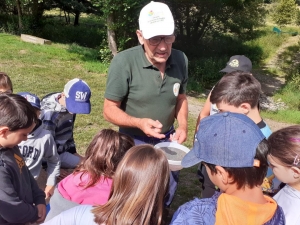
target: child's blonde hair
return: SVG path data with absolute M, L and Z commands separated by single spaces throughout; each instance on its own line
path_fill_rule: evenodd
M 169 165 L 166 157 L 162 151 L 150 145 L 139 145 L 131 148 L 125 155 L 118 167 L 114 179 L 110 199 L 105 205 L 96 207 L 92 211 L 95 216 L 95 222 L 98 224 L 114 225 L 115 224 L 129 224 L 136 225 L 145 224 L 149 225 L 151 224 L 160 225 L 162 221 L 162 216 L 164 205 L 163 203 L 167 193 L 169 185 Z

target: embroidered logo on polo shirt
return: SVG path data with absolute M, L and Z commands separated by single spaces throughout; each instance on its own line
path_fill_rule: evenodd
M 177 97 L 179 93 L 180 85 L 179 83 L 175 83 L 173 87 L 173 92 L 176 97 Z

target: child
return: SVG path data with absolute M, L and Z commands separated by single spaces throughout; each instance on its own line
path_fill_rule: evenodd
M 69 168 L 73 169 L 78 165 L 82 158 L 76 151 L 75 143 L 73 137 L 73 130 L 75 119 L 76 114 L 89 114 L 91 110 L 91 106 L 90 101 L 91 91 L 87 83 L 80 79 L 76 78 L 71 80 L 66 84 L 62 93 L 53 93 L 48 95 L 42 99 L 41 106 L 42 111 L 41 116 L 43 123 L 44 128 L 51 131 L 57 146 L 57 150 L 60 157 L 61 165 L 62 168 Z
M 221 112 L 231 112 L 240 113 L 246 115 L 255 122 L 262 132 L 267 139 L 271 133 L 271 130 L 261 117 L 258 108 L 258 104 L 259 98 L 261 91 L 261 86 L 259 82 L 249 73 L 239 71 L 235 71 L 228 74 L 224 75 L 221 79 L 215 86 L 211 93 L 210 98 L 211 103 L 216 105 L 220 113 Z M 201 171 L 197 171 L 199 176 L 203 187 L 202 197 L 210 197 L 214 194 L 215 186 L 208 178 L 207 171 L 206 173 L 205 168 L 201 163 L 200 167 Z M 272 181 L 270 178 L 270 182 L 264 183 L 262 187 L 266 193 L 274 193 L 278 189 L 279 181 L 274 179 Z M 270 170 L 265 180 L 266 180 L 272 175 L 272 171 Z
M 215 87 L 211 94 L 210 100 L 218 107 L 219 112 L 224 112 L 226 111 L 240 113 L 246 115 L 255 122 L 262 132 L 267 139 L 272 132 L 269 127 L 264 121 L 260 115 L 258 107 L 259 97 L 261 93 L 261 86 L 259 82 L 255 77 L 248 73 L 236 71 L 229 74 L 224 75 L 224 76 Z M 262 185 L 263 191 L 271 196 L 279 190 L 280 183 L 274 176 L 271 169 L 269 167 L 267 175 Z
M 54 188 L 56 183 L 56 179 L 59 175 L 60 171 L 60 162 L 55 143 L 52 135 L 50 131 L 44 129 L 42 125 L 42 120 L 38 119 L 36 125 L 33 130 L 28 136 L 26 141 L 22 141 L 18 146 L 28 168 L 35 179 L 38 179 L 40 172 L 42 168 L 42 161 L 44 158 L 48 165 L 47 170 L 48 177 L 45 190 L 46 198 L 53 196 Z M 34 108 L 37 116 L 39 118 L 40 112 L 40 99 L 35 95 L 31 93 L 27 92 L 20 92 L 18 94 L 25 98 Z
M 271 167 L 276 177 L 281 181 L 287 184 L 273 197 L 282 208 L 284 212 L 286 220 L 286 224 L 291 225 L 300 225 L 300 215 L 299 211 L 300 205 L 300 125 L 296 125 L 281 129 L 275 132 L 270 136 L 268 140 L 269 144 L 269 151 L 268 160 Z
M 182 224 L 225 225 L 280 225 L 285 224 L 284 217 L 282 210 L 271 197 L 264 196 L 260 186 L 266 174 L 268 166 L 267 157 L 268 146 L 264 136 L 256 124 L 247 116 L 240 114 L 226 112 L 210 116 L 203 119 L 196 135 L 195 143 L 193 149 L 182 159 L 182 166 L 186 168 L 201 162 L 205 165 L 209 176 L 213 183 L 221 189 L 222 193 L 216 192 L 211 198 L 201 199 L 196 198 L 180 207 L 175 213 L 170 225 Z
M 166 157 L 162 151 L 150 145 L 139 145 L 131 148 L 126 154 L 118 166 L 115 174 L 111 196 L 107 203 L 101 206 L 78 206 L 64 212 L 44 224 L 47 225 L 54 225 L 71 224 L 76 225 L 87 224 L 91 225 L 96 224 L 114 225 L 119 224 L 146 225 L 160 225 L 162 222 L 162 214 L 164 206 L 163 202 L 165 197 L 168 192 L 169 182 L 169 166 Z
M 216 105 L 218 109 L 218 112 L 225 112 L 227 111 L 245 114 L 257 124 L 267 139 L 270 136 L 271 132 L 270 128 L 266 125 L 262 118 L 258 109 L 258 105 L 259 97 L 261 93 L 261 85 L 257 79 L 249 73 L 240 71 L 236 71 L 224 75 L 221 79 L 215 86 L 211 93 L 210 98 L 211 103 Z
M 1 94 L 0 97 L 0 178 L 0 224 L 23 224 L 35 222 L 39 223 L 43 221 L 46 215 L 45 198 L 45 193 L 39 189 L 38 185 L 25 164 L 17 145 L 22 141 L 27 139 L 27 135 L 32 131 L 37 121 L 37 117 L 33 108 L 22 96 L 11 94 Z
M 3 72 L 0 72 L 0 93 L 12 93 L 13 91 L 13 86 L 11 80 L 7 74 Z
M 57 215 L 61 212 L 80 204 L 97 205 L 104 205 L 108 200 L 112 183 L 112 179 L 116 170 L 117 166 L 127 150 L 134 146 L 134 142 L 132 138 L 111 129 L 103 129 L 93 139 L 86 151 L 84 160 L 78 165 L 74 172 L 59 183 L 54 195 L 50 200 L 51 209 L 47 216 L 46 221 Z
M 225 73 L 229 73 L 233 72 L 238 71 L 249 73 L 251 73 L 252 67 L 252 63 L 250 59 L 243 55 L 237 55 L 230 57 L 230 58 L 225 68 L 219 71 L 220 72 Z M 210 115 L 212 115 L 218 113 L 218 109 L 215 104 L 211 104 L 210 98 L 211 92 L 208 96 L 203 108 L 199 114 L 196 125 L 195 134 L 196 134 L 201 119 L 202 119 Z

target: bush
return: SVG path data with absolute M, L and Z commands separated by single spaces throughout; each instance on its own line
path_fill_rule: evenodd
M 189 61 L 189 77 L 192 78 L 188 81 L 190 82 L 192 80 L 203 87 L 207 88 L 211 88 L 222 76 L 223 74 L 219 72 L 219 71 L 225 67 L 227 61 L 228 61 L 229 57 L 225 57 L 219 58 L 220 57 L 216 58 L 201 58 Z
M 98 48 L 103 39 L 106 39 L 106 31 L 102 24 L 83 24 L 83 23 L 78 26 L 74 26 L 69 24 L 66 24 L 64 20 L 61 20 L 56 17 L 49 17 L 44 19 L 44 29 L 41 31 L 40 36 L 55 42 L 67 44 L 65 43 L 75 43 L 82 46 L 87 47 L 94 48 Z

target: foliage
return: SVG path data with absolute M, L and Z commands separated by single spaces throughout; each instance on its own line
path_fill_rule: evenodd
M 189 59 L 189 76 L 192 81 L 188 88 L 195 90 L 199 89 L 199 85 L 203 88 L 210 88 L 219 80 L 222 75 L 219 71 L 226 65 L 226 63 L 232 55 L 245 55 L 250 58 L 254 66 L 258 66 L 274 55 L 279 46 L 280 46 L 286 41 L 289 36 L 288 34 L 277 35 L 272 32 L 272 27 L 267 27 L 256 30 L 256 34 L 254 39 L 244 42 L 239 39 L 226 35 L 215 37 L 212 40 L 206 39 L 203 45 L 195 46 L 197 45 L 182 46 L 175 42 L 175 47 L 184 51 L 187 55 Z
M 280 0 L 277 6 L 273 15 L 273 19 L 276 24 L 280 26 L 284 26 L 292 23 L 294 20 L 296 16 L 297 8 L 296 1 L 294 0 Z
M 296 13 L 296 22 L 295 20 L 296 24 L 296 25 L 300 26 L 300 10 L 297 10 Z
M 74 26 L 78 26 L 79 24 L 79 18 L 80 14 L 85 13 L 89 14 L 91 13 L 100 15 L 101 14 L 99 9 L 93 5 L 90 1 L 86 0 L 52 0 L 52 4 L 51 4 L 49 9 L 58 8 L 64 11 L 65 13 L 67 23 L 70 23 L 69 13 L 73 14 L 75 16 L 74 25 Z M 68 14 L 67 16 L 66 14 L 67 12 Z
M 186 43 L 196 42 L 199 43 L 204 37 L 208 37 L 214 35 L 217 33 L 221 34 L 229 32 L 244 38 L 251 36 L 254 28 L 262 25 L 264 21 L 265 10 L 260 2 L 255 0 L 242 1 L 240 0 L 213 0 L 209 1 L 205 0 L 191 1 L 173 0 L 175 1 L 166 1 L 170 6 L 176 21 L 178 36 Z
M 112 15 L 113 20 L 113 24 L 110 28 L 106 22 L 107 29 L 115 30 L 118 49 L 118 51 L 121 51 L 137 44 L 137 41 L 135 33 L 138 27 L 138 20 L 139 12 L 143 5 L 149 2 L 145 0 L 138 1 L 134 0 L 125 0 L 127 1 L 119 0 L 92 0 L 93 4 L 97 7 L 101 8 L 103 14 L 103 18 L 107 18 Z M 107 43 L 102 43 L 101 48 L 106 49 Z
M 195 82 L 202 85 L 204 87 L 209 88 L 215 84 L 222 76 L 223 74 L 219 72 L 226 64 L 227 60 L 229 59 L 225 57 L 221 58 L 217 57 L 219 58 L 200 58 L 195 60 L 191 60 L 189 63 L 189 77 L 193 80 L 193 84 Z

